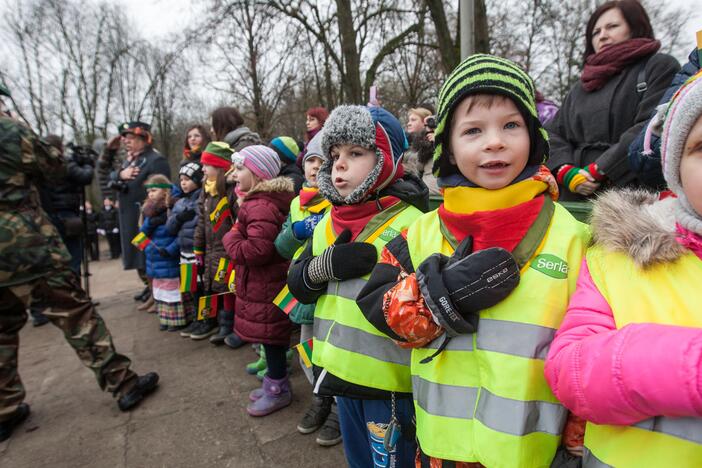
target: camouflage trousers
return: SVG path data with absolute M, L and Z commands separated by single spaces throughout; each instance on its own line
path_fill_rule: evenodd
M 52 271 L 45 277 L 20 285 L 0 288 L 0 421 L 7 419 L 24 399 L 25 391 L 17 369 L 18 358 L 19 332 L 27 320 L 26 310 L 33 298 L 37 299 L 50 308 L 45 311 L 47 318 L 64 333 L 65 338 L 74 349 L 82 363 L 93 371 L 102 390 L 109 391 L 118 396 L 132 388 L 138 376 L 130 369 L 131 360 L 115 351 L 111 335 L 106 325 L 79 284 L 77 276 L 67 268 Z

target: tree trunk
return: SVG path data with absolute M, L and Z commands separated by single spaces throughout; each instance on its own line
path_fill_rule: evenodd
M 445 73 L 449 73 L 460 63 L 460 49 L 457 42 L 452 36 L 449 26 L 442 0 L 425 0 L 436 31 L 437 43 L 440 53 L 442 67 Z
M 488 22 L 485 0 L 475 0 L 474 37 L 475 53 L 488 53 L 490 52 L 489 48 L 490 44 Z
M 353 17 L 351 4 L 350 0 L 336 0 L 337 7 L 338 23 L 340 35 L 343 59 L 345 66 L 345 79 L 342 84 L 345 91 L 345 96 L 348 101 L 352 103 L 362 104 L 364 102 L 360 74 L 360 58 L 356 43 L 356 34 L 353 23 Z

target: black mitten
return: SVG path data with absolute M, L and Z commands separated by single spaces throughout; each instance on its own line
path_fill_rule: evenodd
M 417 279 L 426 302 L 434 315 L 450 336 L 476 332 L 478 323 L 479 311 L 494 306 L 506 298 L 519 284 L 520 277 L 518 264 L 507 250 L 500 248 L 491 248 L 470 254 L 472 241 L 469 237 L 459 247 L 451 258 L 438 254 L 434 254 L 426 259 L 417 270 Z
M 307 279 L 314 284 L 321 284 L 333 280 L 342 281 L 363 276 L 371 272 L 377 263 L 377 249 L 371 244 L 360 242 L 349 242 L 351 235 L 350 230 L 344 230 L 339 236 L 333 245 L 329 246 L 323 253 L 311 260 L 306 270 Z
M 181 224 L 185 223 L 195 218 L 196 214 L 195 210 L 189 209 L 187 209 L 176 215 L 176 220 Z
M 165 210 L 160 213 L 150 217 L 149 220 L 149 225 L 154 228 L 159 226 L 165 224 L 167 220 L 167 213 Z

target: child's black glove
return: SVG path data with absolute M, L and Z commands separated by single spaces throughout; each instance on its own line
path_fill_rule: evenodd
M 161 257 L 166 258 L 170 257 L 170 255 L 166 249 L 161 247 L 158 247 L 157 245 L 158 252 Z
M 519 267 L 515 260 L 507 250 L 500 248 L 490 248 L 472 254 L 472 238 L 468 237 L 459 246 L 455 253 L 450 258 L 437 253 L 430 256 L 417 269 L 417 279 L 423 296 L 428 307 L 449 336 L 474 333 L 478 326 L 479 311 L 494 306 L 506 298 L 517 286 L 520 280 Z
M 377 249 L 371 244 L 360 242 L 350 242 L 351 234 L 350 230 L 344 230 L 338 237 L 336 241 L 317 257 L 310 261 L 305 273 L 309 284 L 322 284 L 331 280 L 342 281 L 360 277 L 371 272 L 377 263 Z
M 195 210 L 190 209 L 186 209 L 176 215 L 176 219 L 179 224 L 183 224 L 195 218 L 196 214 Z

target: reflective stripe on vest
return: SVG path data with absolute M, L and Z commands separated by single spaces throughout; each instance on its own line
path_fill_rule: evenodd
M 576 221 L 561 205 L 556 205 L 551 224 L 540 248 L 522 271 L 519 287 L 506 299 L 494 307 L 481 311 L 477 333 L 453 338 L 442 353 L 425 365 L 420 360 L 433 354 L 443 340 L 443 335 L 422 349 L 413 349 L 411 369 L 417 422 L 417 435 L 423 452 L 430 456 L 452 461 L 479 462 L 486 466 L 542 467 L 550 464 L 560 443 L 561 433 L 567 417 L 567 410 L 560 405 L 548 386 L 543 373 L 544 361 L 551 342 L 567 308 L 569 297 L 575 289 L 579 267 L 589 239 L 588 227 Z M 452 252 L 440 232 L 438 214 L 433 212 L 423 216 L 410 227 L 407 237 L 410 254 L 415 269 L 427 256 L 439 252 L 449 256 Z M 544 259 L 545 268 L 536 259 Z
M 487 426 L 497 431 L 520 436 L 536 432 L 542 432 L 560 436 L 562 428 L 567 416 L 567 411 L 561 404 L 536 401 L 526 401 L 513 400 L 497 396 L 484 389 L 480 390 L 481 396 L 477 406 L 479 388 L 473 387 L 466 387 L 438 384 L 413 375 L 412 380 L 413 390 L 416 400 L 425 412 L 435 416 L 465 419 L 477 419 Z M 538 414 L 537 418 L 531 417 Z
M 355 352 L 362 349 L 365 355 L 371 356 L 376 359 L 406 366 L 410 366 L 410 353 L 384 338 L 380 336 L 367 333 L 331 320 L 319 319 L 315 319 L 314 338 L 348 351 Z
M 477 349 L 536 359 L 545 359 L 557 329 L 525 323 L 486 319 L 480 319 L 479 324 L 480 332 L 477 336 Z M 472 335 L 462 335 L 451 339 L 445 349 L 456 351 L 473 351 Z M 443 341 L 445 334 L 428 344 L 425 348 L 438 349 Z
M 409 367 L 411 354 L 409 350 L 401 348 L 367 321 L 355 302 L 357 296 L 367 282 L 368 276 L 340 282 L 330 280 L 325 294 L 318 299 L 315 310 L 313 363 L 339 378 L 351 383 L 381 390 L 411 393 L 411 383 Z M 412 223 L 422 212 L 410 206 L 404 205 L 403 209 L 389 209 L 377 216 L 372 222 L 376 228 L 361 234 L 358 239 L 373 238 L 372 244 L 377 248 L 378 256 L 388 239 L 388 233 L 399 233 Z M 328 232 L 331 232 L 331 217 L 328 213 L 316 226 L 313 238 L 313 255 L 318 255 L 326 249 L 333 240 L 328 238 Z
M 624 254 L 606 251 L 598 245 L 588 251 L 587 258 L 588 267 L 593 281 L 610 306 L 618 329 L 632 323 L 652 323 L 701 328 L 702 324 L 702 310 L 699 305 L 702 301 L 699 286 L 702 282 L 702 262 L 693 254 L 685 255 L 677 261 L 653 266 L 643 270 L 636 266 L 632 260 Z M 586 427 L 585 444 L 591 455 L 588 466 L 611 466 L 621 467 L 658 466 L 697 467 L 702 466 L 702 418 L 687 417 L 677 418 L 658 416 L 627 426 L 599 425 L 588 423 Z

